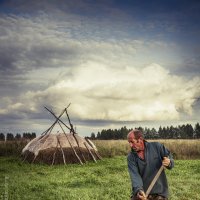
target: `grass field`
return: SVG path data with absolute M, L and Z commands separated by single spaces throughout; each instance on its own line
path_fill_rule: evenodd
M 159 142 L 160 142 L 166 146 L 171 152 L 172 153 L 174 158 L 177 159 L 200 159 L 200 140 L 192 140 L 174 139 L 170 140 L 155 140 Z M 102 157 L 111 157 L 125 155 L 130 151 L 130 148 L 128 143 L 127 140 L 94 140 L 95 145 L 96 145 L 99 152 Z M 22 150 L 27 143 L 26 141 L 12 141 L 4 142 L 0 141 L 0 156 L 19 156 Z M 149 140 L 147 141 L 151 141 L 153 140 Z
M 47 166 L 47 165 L 23 163 L 20 158 L 21 151 L 26 144 L 26 142 L 17 141 L 0 143 L 0 200 L 32 200 L 36 199 L 51 200 L 120 200 L 128 200 L 131 192 L 131 188 L 129 176 L 127 168 L 126 155 L 130 149 L 127 140 L 96 140 L 94 141 L 103 159 L 95 163 L 91 162 L 82 166 L 76 164 L 72 165 Z M 169 200 L 200 200 L 199 187 L 200 189 L 200 140 L 158 140 L 162 143 L 171 151 L 175 159 L 175 169 L 166 171 L 170 188 L 170 196 Z
M 63 165 L 55 166 L 39 165 L 26 163 L 22 163 L 21 159 L 16 157 L 0 157 L 0 199 L 5 200 L 7 199 L 12 200 L 55 200 L 115 200 L 129 200 L 129 196 L 131 191 L 130 185 L 130 181 L 127 169 L 126 156 L 117 156 L 112 158 L 105 158 L 97 163 L 91 162 L 82 166 L 80 165 Z M 175 160 L 175 168 L 172 170 L 167 170 L 167 173 L 170 190 L 170 200 L 199 200 L 200 198 L 199 190 L 200 186 L 200 160 Z
M 193 140 L 173 139 L 169 139 L 167 140 L 148 140 L 149 142 L 153 141 L 157 141 L 163 144 L 170 150 L 173 155 L 174 159 L 200 159 L 200 140 Z M 104 157 L 110 157 L 122 155 L 127 155 L 127 154 L 130 150 L 129 143 L 125 140 L 95 140 L 92 142 L 94 142 L 101 155 Z

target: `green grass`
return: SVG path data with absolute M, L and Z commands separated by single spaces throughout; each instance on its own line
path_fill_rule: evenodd
M 82 166 L 80 165 L 65 165 L 53 166 L 30 164 L 21 162 L 20 158 L 10 157 L 0 157 L 0 199 L 6 199 L 4 195 L 8 195 L 8 200 L 31 200 L 35 199 L 52 200 L 80 200 L 124 200 L 128 199 L 131 191 L 130 185 L 130 181 L 127 169 L 126 156 L 119 156 L 112 158 L 105 158 L 97 163 L 91 162 Z M 170 200 L 196 200 L 200 199 L 199 191 L 200 185 L 200 160 L 177 160 L 175 163 L 175 167 L 172 171 L 167 170 L 167 174 L 170 187 Z
M 175 168 L 172 170 L 167 172 L 168 177 L 169 181 L 170 190 L 171 194 L 171 198 L 169 199 L 176 200 L 200 200 L 200 195 L 199 191 L 200 185 L 200 160 L 180 160 L 175 162 Z
M 20 159 L 10 158 L 1 158 L 0 162 L 4 164 L 0 166 L 1 179 L 9 178 L 8 181 L 9 199 L 17 200 L 18 199 L 53 199 L 63 200 L 80 199 L 84 200 L 91 199 L 97 199 L 101 200 L 112 199 L 126 199 L 130 191 L 124 183 L 129 182 L 128 175 L 126 168 L 126 159 L 123 157 L 119 157 L 114 159 L 105 159 L 96 163 L 98 164 L 92 162 L 82 166 L 81 165 L 53 166 L 52 167 L 45 165 L 33 165 L 26 163 L 21 163 Z

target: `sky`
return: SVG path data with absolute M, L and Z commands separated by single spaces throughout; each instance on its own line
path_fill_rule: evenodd
M 53 123 L 55 118 L 44 109 L 45 105 L 57 115 L 70 104 L 68 111 L 72 123 L 79 134 L 83 136 L 90 136 L 92 132 L 96 133 L 104 129 L 117 129 L 123 127 L 132 128 L 140 126 L 144 127 L 175 126 L 189 123 L 193 125 L 200 121 L 200 5 L 200 1 L 196 0 L 117 0 L 31 0 L 0 0 L 0 133 L 11 133 L 35 132 L 39 135 Z M 62 120 L 67 122 L 67 117 L 63 116 Z M 54 132 L 59 131 L 56 126 Z

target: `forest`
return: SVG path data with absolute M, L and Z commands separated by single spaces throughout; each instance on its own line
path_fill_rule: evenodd
M 6 139 L 6 141 L 21 140 L 31 140 L 36 137 L 36 133 L 32 132 L 33 133 L 26 132 L 28 133 L 23 133 L 22 135 L 19 133 L 15 134 L 11 133 L 3 134 L 5 133 L 0 133 L 0 141 L 5 141 Z
M 137 127 L 134 129 L 138 129 L 142 131 L 145 139 L 199 139 L 200 137 L 200 127 L 199 123 L 196 123 L 194 127 L 190 124 L 176 126 L 176 127 L 173 126 L 161 127 L 161 125 L 157 131 L 155 128 L 150 128 L 152 129 L 145 127 L 146 128 L 141 127 Z M 94 140 L 95 139 L 105 140 L 116 139 L 126 139 L 127 137 L 128 132 L 132 130 L 131 129 L 127 129 L 127 127 L 125 126 L 119 129 L 104 129 L 96 134 L 95 133 L 91 133 L 91 137 L 90 138 Z
M 176 127 L 172 126 L 162 127 L 160 126 L 157 131 L 155 128 L 150 128 L 144 127 L 146 128 L 140 127 L 135 127 L 135 129 L 138 129 L 142 131 L 145 139 L 200 139 L 200 124 L 198 123 L 197 123 L 193 126 L 190 124 L 176 126 Z M 104 129 L 99 132 L 96 134 L 92 132 L 90 137 L 89 138 L 93 140 L 97 139 L 102 140 L 107 140 L 114 139 L 112 140 L 126 139 L 127 137 L 128 132 L 132 130 L 130 129 L 129 129 L 125 126 L 118 129 Z M 36 137 L 36 133 L 34 132 L 30 133 L 28 132 L 23 134 L 17 133 L 18 134 L 9 133 L 3 134 L 5 133 L 0 133 L 0 141 L 4 141 L 23 140 L 30 140 Z

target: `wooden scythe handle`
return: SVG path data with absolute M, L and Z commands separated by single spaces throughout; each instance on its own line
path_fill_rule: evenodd
M 164 168 L 164 166 L 162 165 L 153 179 L 148 188 L 146 192 L 146 196 L 147 198 L 152 189 L 158 179 Z

